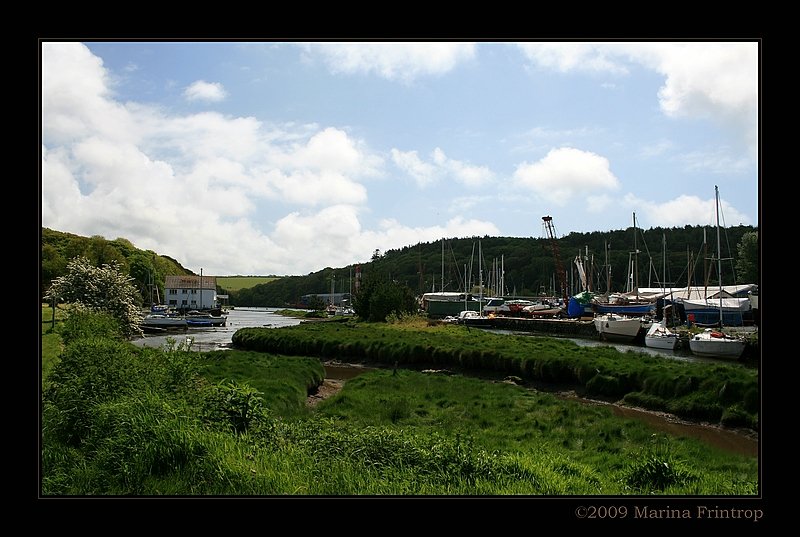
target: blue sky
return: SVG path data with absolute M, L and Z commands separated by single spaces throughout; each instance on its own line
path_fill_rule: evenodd
M 759 191 L 758 159 L 759 51 L 758 42 L 524 42 L 349 43 L 205 42 L 43 42 L 41 50 L 42 98 L 42 225 L 62 232 L 130 239 L 136 246 L 172 256 L 189 269 L 215 275 L 290 275 L 367 261 L 375 249 L 385 250 L 448 237 L 493 236 L 542 237 L 542 216 L 551 215 L 558 234 L 628 228 L 635 211 L 639 227 L 699 225 L 714 223 L 714 185 L 719 185 L 724 223 L 758 225 Z

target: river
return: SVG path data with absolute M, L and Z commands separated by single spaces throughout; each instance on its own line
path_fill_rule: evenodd
M 185 329 L 171 330 L 155 334 L 147 334 L 142 338 L 132 341 L 136 346 L 161 348 L 169 345 L 171 340 L 175 345 L 181 344 L 190 345 L 190 350 L 197 351 L 208 351 L 230 349 L 233 335 L 239 328 L 252 327 L 270 327 L 275 328 L 300 324 L 301 319 L 279 315 L 274 312 L 281 308 L 237 308 L 229 311 L 225 327 L 193 327 Z

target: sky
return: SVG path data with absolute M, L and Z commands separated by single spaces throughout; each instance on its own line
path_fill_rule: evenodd
M 137 247 L 172 257 L 190 270 L 210 275 L 297 275 L 369 261 L 373 253 L 447 238 L 484 236 L 545 237 L 542 216 L 552 216 L 556 234 L 627 229 L 635 217 L 638 228 L 715 225 L 715 184 L 720 189 L 722 225 L 759 225 L 759 45 L 758 41 L 698 42 L 305 42 L 41 41 L 41 226 L 65 232 L 128 239 Z

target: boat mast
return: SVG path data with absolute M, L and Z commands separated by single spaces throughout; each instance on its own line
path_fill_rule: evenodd
M 721 259 L 720 225 L 719 224 L 719 197 L 718 186 L 715 185 L 716 216 L 717 238 L 717 252 L 719 289 L 719 314 L 720 330 L 723 326 L 723 309 L 722 286 Z
M 464 309 L 466 312 L 467 308 L 467 266 L 465 263 L 464 268 L 465 266 L 464 273 L 465 282 L 464 295 Z
M 483 285 L 482 272 L 482 250 L 481 243 L 479 240 L 478 248 L 479 252 L 478 258 L 479 256 L 479 313 L 482 314 Z
M 441 244 L 442 250 L 441 255 L 442 259 L 441 270 L 441 275 L 440 288 L 443 293 L 444 291 L 444 278 L 445 264 L 444 243 L 444 239 L 443 237 Z
M 639 298 L 638 291 L 638 252 L 636 232 L 637 230 L 636 223 L 636 219 L 635 212 L 633 212 L 634 241 L 634 257 L 633 266 L 634 274 L 633 283 L 635 286 L 636 298 L 638 302 Z

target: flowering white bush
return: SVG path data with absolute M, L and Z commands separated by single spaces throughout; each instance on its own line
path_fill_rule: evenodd
M 140 326 L 143 316 L 140 308 L 136 303 L 139 293 L 133 284 L 133 280 L 122 272 L 118 263 L 105 264 L 100 267 L 95 267 L 85 257 L 76 257 L 67 264 L 67 274 L 54 280 L 47 294 L 48 301 L 54 298 L 61 302 L 72 303 L 89 310 L 106 312 L 121 321 L 123 330 L 127 336 L 142 335 Z

